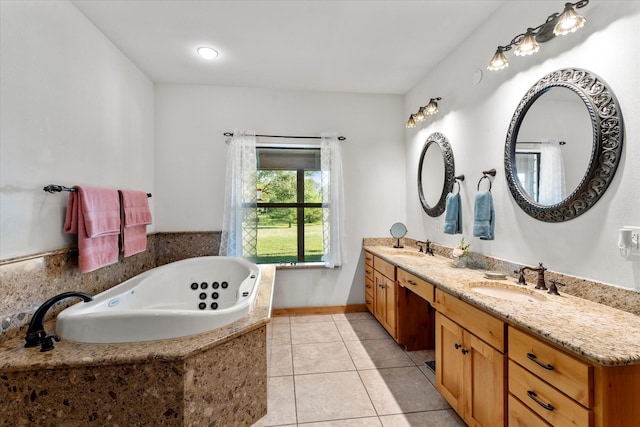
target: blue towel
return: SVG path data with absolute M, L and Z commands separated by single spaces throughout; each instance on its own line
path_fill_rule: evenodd
M 461 200 L 459 193 L 454 194 L 449 192 L 446 199 L 446 206 L 444 226 L 444 233 L 449 234 L 462 234 L 462 223 Z
M 475 198 L 474 215 L 473 237 L 478 237 L 482 240 L 494 240 L 495 216 L 492 195 L 489 191 L 485 192 L 478 192 Z

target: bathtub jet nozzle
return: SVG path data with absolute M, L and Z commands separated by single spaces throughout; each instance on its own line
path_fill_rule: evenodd
M 45 342 L 46 334 L 44 328 L 44 321 L 47 311 L 56 303 L 65 299 L 73 297 L 79 297 L 85 302 L 93 300 L 92 296 L 86 293 L 74 291 L 70 291 L 59 294 L 47 300 L 37 309 L 32 318 L 25 338 L 25 347 L 33 347 L 40 346 Z

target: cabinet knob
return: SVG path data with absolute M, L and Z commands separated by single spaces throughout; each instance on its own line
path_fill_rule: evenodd
M 469 350 L 467 349 L 462 349 L 461 351 L 463 355 L 465 355 L 469 353 Z
M 457 343 L 455 343 L 454 346 L 457 351 L 459 349 L 463 346 Z

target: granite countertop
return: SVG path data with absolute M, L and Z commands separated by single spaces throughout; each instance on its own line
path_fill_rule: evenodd
M 564 294 L 559 288 L 560 296 L 551 295 L 544 291 L 534 289 L 535 284 L 528 283 L 526 290 L 545 300 L 539 302 L 535 301 L 514 302 L 509 300 L 485 295 L 472 290 L 472 285 L 479 282 L 491 286 L 513 285 L 523 289 L 513 277 L 502 280 L 490 280 L 485 278 L 486 271 L 467 268 L 455 268 L 451 259 L 441 256 L 425 256 L 413 248 L 396 249 L 386 246 L 365 246 L 364 249 L 407 271 L 432 283 L 438 288 L 490 313 L 505 321 L 546 339 L 597 364 L 611 366 L 619 365 L 640 364 L 640 316 L 580 298 Z
M 268 323 L 270 318 L 276 266 L 260 265 L 261 278 L 255 304 L 249 315 L 226 326 L 199 334 L 173 339 L 134 343 L 104 344 L 94 344 L 78 343 L 66 340 L 56 343 L 54 350 L 42 353 L 38 348 L 24 348 L 24 336 L 15 337 L 0 343 L 0 372 L 9 371 L 52 369 L 58 367 L 126 364 L 143 362 L 149 360 L 164 360 L 168 361 L 181 360 L 193 355 L 229 341 L 234 338 Z M 46 330 L 54 330 L 54 325 L 48 323 Z

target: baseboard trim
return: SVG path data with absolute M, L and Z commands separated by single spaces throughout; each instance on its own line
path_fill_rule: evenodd
M 317 314 L 334 314 L 360 312 L 366 312 L 367 308 L 365 304 L 349 304 L 351 305 L 337 306 L 304 307 L 290 308 L 276 308 L 272 309 L 272 317 L 285 316 L 293 316 Z

